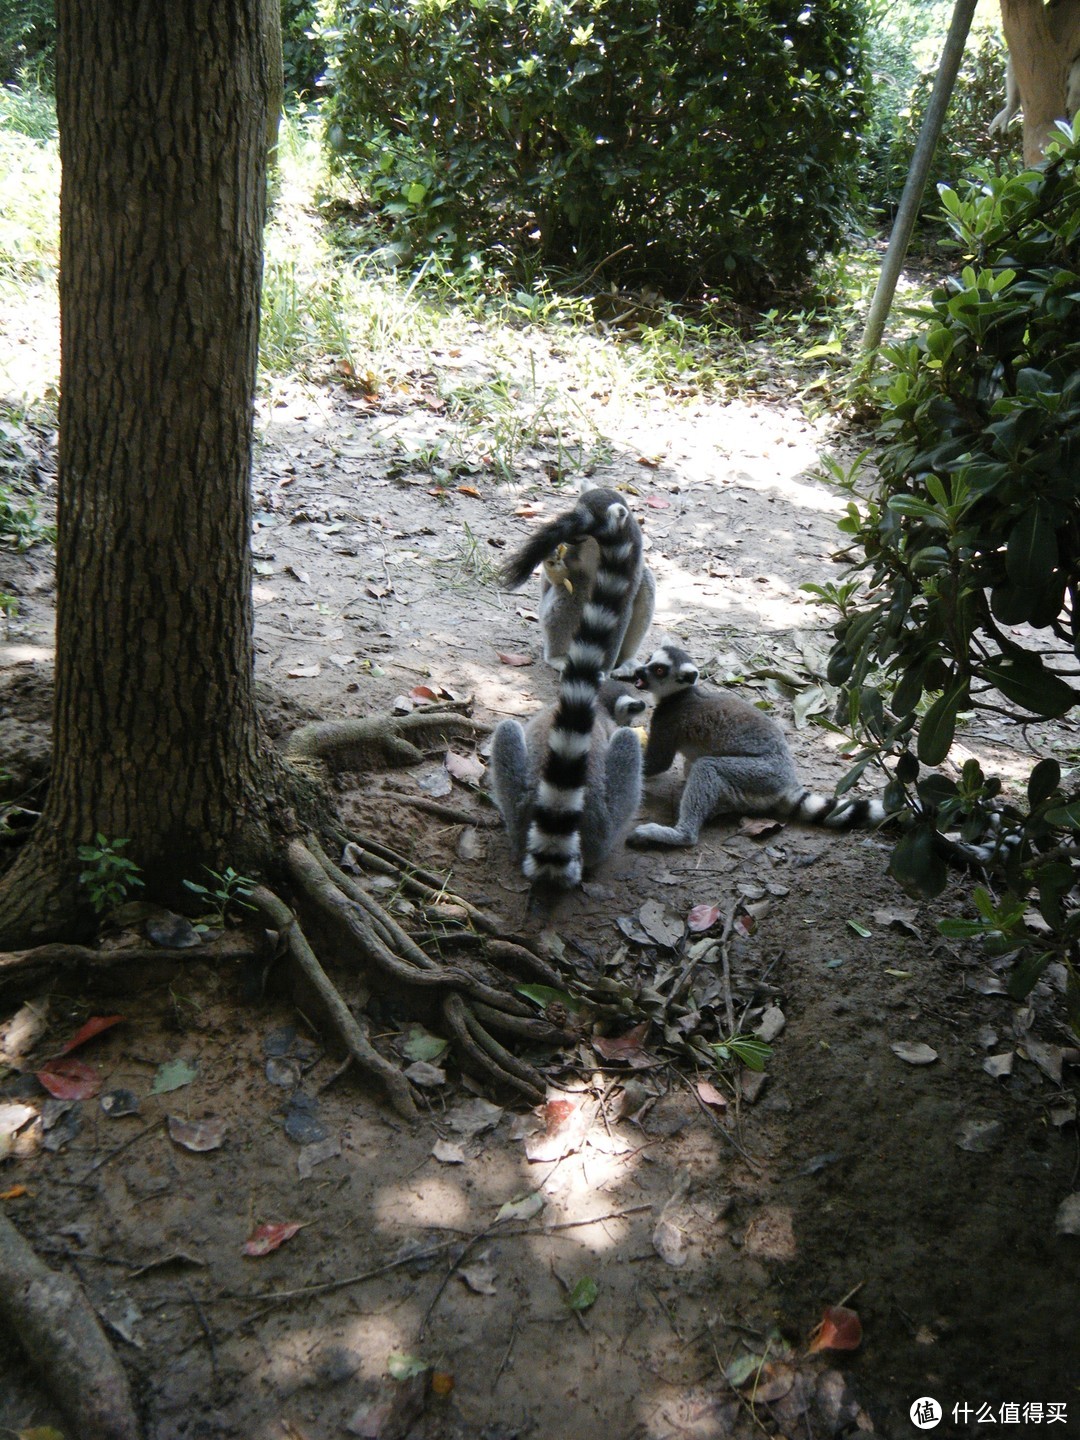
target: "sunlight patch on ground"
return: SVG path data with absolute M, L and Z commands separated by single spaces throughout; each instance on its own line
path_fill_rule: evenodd
M 0 394 L 6 400 L 32 410 L 48 399 L 55 399 L 59 376 L 59 304 L 56 285 L 43 282 L 17 292 L 7 285 L 0 288 Z
M 470 1222 L 470 1201 L 459 1185 L 440 1175 L 417 1178 L 382 1190 L 374 1207 L 372 1221 L 393 1233 L 408 1225 L 466 1228 Z

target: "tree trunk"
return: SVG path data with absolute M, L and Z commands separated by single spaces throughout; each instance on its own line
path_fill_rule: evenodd
M 1041 0 L 1001 0 L 1002 23 L 1013 72 L 1019 91 L 1023 115 L 1023 157 L 1026 165 L 1041 163 L 1047 144 L 1054 134 L 1056 121 L 1066 117 L 1067 76 L 1070 64 L 1080 47 L 1080 4 L 1075 0 L 1058 0 L 1054 5 L 1044 5 Z
M 260 749 L 254 701 L 250 550 L 250 472 L 265 193 L 267 115 L 272 86 L 267 0 L 59 0 L 56 85 L 61 157 L 61 388 L 59 461 L 57 650 L 52 779 L 36 834 L 0 889 L 0 948 L 62 934 L 71 928 L 78 846 L 97 834 L 130 840 L 125 852 L 143 868 L 149 889 L 169 891 L 208 860 L 250 861 L 253 835 L 269 835 L 262 796 L 267 766 Z

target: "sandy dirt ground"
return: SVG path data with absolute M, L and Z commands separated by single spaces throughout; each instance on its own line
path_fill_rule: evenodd
M 29 1109 L 0 1168 L 4 1210 L 46 1261 L 79 1276 L 131 1377 L 150 1440 L 380 1437 L 558 1440 L 595 1433 L 622 1440 L 913 1435 L 912 1403 L 935 1397 L 945 1435 L 1036 1434 L 1065 1408 L 1059 1435 L 1080 1435 L 1080 1364 L 1076 1320 L 1080 1241 L 1055 1231 L 1057 1209 L 1077 1185 L 1076 1068 L 1062 1067 L 1061 976 L 1049 972 L 1023 1007 L 1005 997 L 1001 974 L 977 951 L 939 937 L 937 916 L 962 912 L 959 885 L 933 908 L 910 901 L 887 879 L 888 839 L 776 826 L 753 834 L 735 821 L 711 824 L 693 851 L 620 853 L 537 937 L 590 984 L 606 979 L 654 1005 L 654 1025 L 612 1056 L 584 1033 L 576 1049 L 543 1057 L 564 1124 L 552 1132 L 513 1096 L 486 1093 L 445 1054 L 427 1062 L 420 1124 L 403 1125 L 349 1072 L 275 972 L 173 962 L 52 988 L 37 1038 L 0 1081 L 0 1105 Z M 254 552 L 258 664 L 276 734 L 306 715 L 369 715 L 448 690 L 485 723 L 531 712 L 555 692 L 540 656 L 535 589 L 504 594 L 493 572 L 505 550 L 566 501 L 555 439 L 521 448 L 511 481 L 446 467 L 446 370 L 419 360 L 407 389 L 374 401 L 338 388 L 278 388 L 259 405 Z M 713 677 L 770 706 L 786 725 L 806 780 L 829 791 L 846 771 L 841 741 L 803 715 L 824 705 L 825 618 L 798 586 L 836 576 L 838 498 L 810 474 L 831 433 L 777 394 L 645 408 L 609 420 L 591 480 L 623 488 L 643 526 L 660 593 L 652 638 L 677 637 Z M 345 819 L 442 873 L 513 933 L 538 934 L 482 784 L 447 773 L 444 749 L 418 767 L 341 781 Z M 0 558 L 0 585 L 21 600 L 0 652 L 0 716 L 9 769 L 28 777 L 42 766 L 51 638 L 52 570 L 42 548 Z M 773 1037 L 766 1071 L 707 1074 L 678 1059 L 676 990 L 701 1014 Z M 32 1074 L 90 1015 L 126 1017 L 79 1051 L 102 1075 L 102 1095 L 71 1104 L 46 1097 Z M 48 1423 L 77 1438 L 35 1387 L 10 1335 L 0 1339 L 0 1434 Z M 394 1003 L 339 966 L 333 977 L 348 1001 L 367 1007 L 379 1045 L 408 1064 L 424 1038 Z M 1027 773 L 1026 738 L 999 724 L 965 729 L 961 744 L 1006 775 Z M 853 1350 L 811 1349 L 826 1306 L 857 1311 L 862 1342 Z M 256 1226 L 301 1227 L 261 1259 L 242 1251 Z M 195 1152 L 174 1134 L 176 1120 L 215 1127 L 216 1148 Z M 647 815 L 668 816 L 678 776 L 649 783 Z M 1064 758 L 1077 740 L 1061 725 L 1037 741 Z M 718 907 L 711 930 L 686 930 L 693 906 Z M 417 806 L 420 798 L 463 812 L 449 820 Z M 483 765 L 484 743 L 451 748 Z M 51 455 L 43 436 L 40 475 L 49 490 Z

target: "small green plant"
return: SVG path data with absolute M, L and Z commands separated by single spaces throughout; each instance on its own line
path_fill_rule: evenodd
M 95 912 L 101 916 L 118 907 L 133 890 L 141 888 L 144 883 L 139 874 L 140 867 L 133 861 L 119 852 L 131 842 L 126 838 L 110 840 L 99 832 L 95 835 L 93 844 L 79 846 L 76 853 L 86 868 L 79 874 L 79 882 L 86 890 Z
M 714 1053 L 718 1068 L 733 1062 L 743 1064 L 746 1068 L 756 1071 L 763 1071 L 767 1062 L 773 1053 L 772 1046 L 752 1035 L 735 1034 L 722 1042 L 710 1044 L 710 1048 Z
M 226 916 L 230 906 L 250 910 L 256 909 L 248 900 L 257 882 L 236 872 L 231 866 L 223 872 L 217 872 L 204 865 L 204 869 L 215 884 L 211 887 L 185 878 L 183 886 L 212 906 L 204 916 L 204 923 L 215 929 L 222 929 L 226 922 Z

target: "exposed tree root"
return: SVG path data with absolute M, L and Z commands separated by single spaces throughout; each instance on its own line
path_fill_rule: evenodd
M 236 931 L 209 943 L 179 950 L 153 945 L 96 947 L 62 943 L 52 943 L 21 951 L 0 952 L 0 993 L 30 994 L 60 974 L 83 970 L 89 971 L 112 967 L 182 961 L 188 963 L 200 961 L 217 965 L 225 961 L 252 959 L 260 953 L 259 941 L 248 935 Z
M 534 1101 L 545 1095 L 544 1075 L 510 1050 L 510 1045 L 559 1046 L 574 1042 L 577 1033 L 555 1006 L 546 1017 L 515 991 L 522 977 L 559 989 L 564 983 L 556 969 L 524 940 L 506 940 L 501 923 L 447 888 L 445 880 L 374 839 L 338 835 L 344 853 L 340 864 L 330 858 L 315 839 L 289 841 L 281 858 L 293 908 L 266 886 L 257 886 L 250 897 L 284 952 L 317 995 L 325 1016 L 353 1062 L 380 1087 L 397 1114 L 412 1120 L 417 1112 L 412 1089 L 401 1068 L 371 1045 L 363 1019 L 354 1016 L 328 975 L 303 927 L 310 921 L 315 935 L 332 937 L 336 954 L 359 965 L 373 987 L 414 1005 L 421 1015 L 441 1018 L 462 1062 L 487 1081 L 513 1088 Z M 450 709 L 307 725 L 293 733 L 285 751 L 289 765 L 303 774 L 413 764 L 424 758 L 424 749 L 456 736 L 474 737 L 486 730 L 467 716 Z M 50 945 L 0 956 L 0 990 L 48 983 L 54 971 L 135 961 L 217 960 L 265 953 L 265 940 L 244 936 L 239 947 L 230 935 L 217 944 L 176 951 L 150 946 L 113 950 L 71 945 Z M 365 877 L 391 878 L 396 892 L 410 899 L 411 933 L 370 892 Z M 454 821 L 473 818 L 451 811 Z
M 468 717 L 445 711 L 423 711 L 400 717 L 377 716 L 313 723 L 297 729 L 289 739 L 285 752 L 288 761 L 298 768 L 319 774 L 333 771 L 382 769 L 421 763 L 424 757 L 423 745 L 431 746 L 455 737 L 475 737 L 486 732 L 486 728 Z
M 359 882 L 330 860 L 315 840 L 291 842 L 286 853 L 286 867 L 302 909 L 311 908 L 320 922 L 362 963 L 372 983 L 407 997 L 410 992 L 435 1001 L 461 1054 L 490 1081 L 515 1088 L 533 1100 L 542 1098 L 546 1087 L 541 1073 L 509 1051 L 492 1032 L 535 1044 L 559 1045 L 573 1040 L 573 1033 L 537 1016 L 534 1008 L 511 991 L 498 964 L 512 955 L 518 969 L 525 955 L 546 981 L 558 983 L 558 976 L 522 946 L 506 942 L 488 942 L 485 957 L 470 956 L 453 964 L 429 954 Z M 482 920 L 487 931 L 496 928 L 496 922 L 454 895 L 396 869 L 391 862 L 368 851 L 364 842 L 351 845 L 350 858 L 368 863 L 379 873 L 395 872 L 405 889 L 410 878 L 417 894 L 435 902 L 436 918 L 444 924 L 448 913 L 460 922 Z M 358 1062 L 385 1084 L 387 1075 L 356 1055 Z M 326 1006 L 335 1020 L 346 1010 L 339 997 L 336 1006 Z M 311 974 L 313 955 L 303 960 L 304 974 Z M 299 928 L 293 923 L 288 936 L 299 936 Z M 263 891 L 255 897 L 266 911 Z M 400 1090 L 394 1103 L 400 1108 Z
M 80 1286 L 66 1275 L 51 1271 L 34 1253 L 13 1225 L 0 1213 L 0 1313 L 7 1331 L 20 1341 L 29 1361 L 81 1440 L 139 1440 L 140 1432 L 127 1380 L 95 1314 Z
M 327 976 L 291 911 L 278 897 L 264 887 L 255 887 L 250 898 L 265 919 L 278 930 L 284 947 L 317 994 L 336 1032 L 357 1065 L 383 1087 L 396 1113 L 407 1119 L 415 1119 L 416 1111 L 408 1083 L 400 1069 L 380 1055 L 371 1045 L 361 1024 L 356 1020 Z

